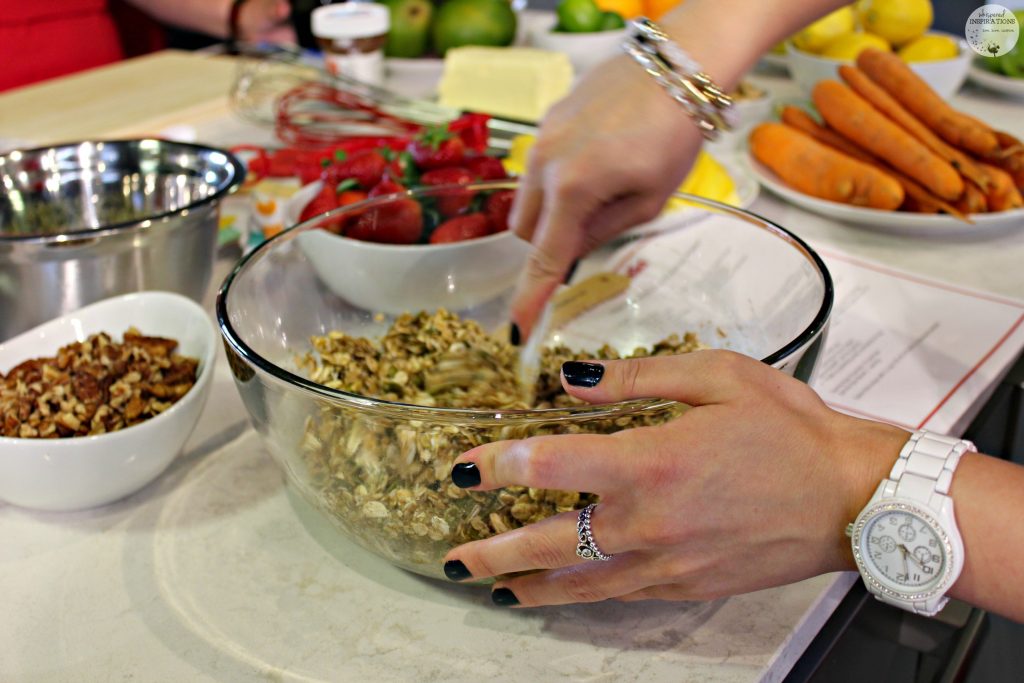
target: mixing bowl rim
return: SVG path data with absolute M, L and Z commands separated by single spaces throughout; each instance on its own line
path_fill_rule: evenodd
M 227 313 L 227 301 L 233 282 L 250 261 L 273 248 L 275 242 L 295 232 L 302 232 L 334 215 L 347 211 L 352 207 L 342 207 L 289 227 L 261 244 L 240 259 L 226 277 L 218 291 L 215 306 L 217 324 L 227 345 L 245 361 L 277 381 L 311 395 L 360 409 L 381 410 L 413 410 L 445 420 L 464 420 L 532 418 L 538 420 L 574 419 L 579 416 L 600 417 L 666 406 L 674 402 L 663 399 L 636 399 L 612 403 L 555 408 L 507 410 L 436 407 L 390 401 L 335 389 L 314 382 L 268 360 L 243 341 L 236 332 Z M 830 272 L 821 257 L 802 239 L 787 229 L 758 214 L 713 200 L 677 191 L 672 197 L 731 215 L 768 232 L 791 245 L 815 266 L 823 287 L 821 304 L 811 322 L 794 338 L 761 360 L 764 364 L 775 365 L 815 339 L 826 327 L 833 307 L 834 289 Z M 351 206 L 361 206 L 373 203 L 382 203 L 400 196 L 414 196 L 448 186 L 440 186 L 406 191 L 400 194 L 381 196 Z M 482 191 L 516 184 L 515 179 L 463 183 L 468 188 Z
M 243 184 L 247 174 L 246 167 L 237 156 L 228 150 L 198 143 L 183 142 L 157 137 L 86 140 L 62 143 L 25 149 L 14 149 L 0 154 L 0 160 L 5 159 L 16 153 L 24 155 L 75 147 L 85 144 L 96 144 L 125 146 L 132 145 L 138 147 L 140 143 L 148 141 L 201 151 L 222 153 L 226 158 L 225 168 L 231 169 L 231 177 L 212 194 L 173 210 L 164 211 L 140 218 L 108 224 L 98 228 L 88 228 L 51 234 L 9 235 L 0 230 L 0 243 L 37 244 L 48 244 L 106 237 L 112 235 L 153 229 L 186 211 L 190 211 L 218 201 L 235 190 Z

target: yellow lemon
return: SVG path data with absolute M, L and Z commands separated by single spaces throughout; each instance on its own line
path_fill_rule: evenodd
M 889 44 L 881 37 L 869 33 L 859 32 L 852 32 L 840 36 L 828 44 L 821 53 L 822 56 L 832 59 L 847 61 L 854 61 L 862 50 L 869 48 L 875 48 L 887 51 L 891 51 Z
M 531 135 L 517 135 L 511 142 L 509 153 L 503 160 L 503 164 L 507 172 L 512 175 L 522 175 L 525 173 L 527 160 L 529 152 L 535 142 L 535 137 Z
M 739 199 L 733 179 L 723 166 L 709 154 L 702 151 L 698 155 L 690 172 L 681 185 L 679 191 L 710 199 L 735 206 L 739 205 Z M 671 211 L 686 205 L 686 201 L 672 198 L 664 209 Z
M 959 47 L 956 41 L 948 36 L 931 34 L 915 39 L 898 50 L 898 55 L 908 62 L 918 62 L 944 60 L 955 58 L 959 53 Z
M 857 13 L 861 28 L 868 32 L 884 38 L 892 45 L 901 46 L 921 36 L 930 28 L 933 18 L 933 9 L 930 0 L 860 0 L 857 4 Z
M 844 6 L 809 25 L 792 36 L 791 39 L 795 47 L 806 52 L 818 53 L 829 43 L 837 37 L 853 31 L 855 27 L 855 14 L 851 6 Z

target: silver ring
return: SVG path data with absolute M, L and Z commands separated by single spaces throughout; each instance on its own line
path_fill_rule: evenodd
M 591 504 L 580 510 L 577 523 L 578 541 L 576 552 L 577 556 L 585 560 L 604 561 L 610 560 L 613 556 L 604 554 L 599 548 L 594 539 L 591 527 L 591 516 L 596 504 Z

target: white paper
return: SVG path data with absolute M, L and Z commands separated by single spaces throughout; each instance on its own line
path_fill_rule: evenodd
M 950 434 L 960 434 L 1024 346 L 1024 302 L 974 291 L 909 274 L 831 250 L 819 250 L 835 281 L 836 298 L 829 338 L 812 385 L 834 408 L 915 429 L 924 428 Z
M 827 342 L 811 385 L 837 410 L 913 428 L 961 435 L 1024 346 L 1024 302 L 964 288 L 900 271 L 828 248 L 818 248 L 833 278 L 836 294 Z M 792 338 L 792 330 L 804 328 L 814 314 L 817 277 L 810 266 L 794 269 L 782 242 L 723 217 L 711 217 L 665 235 L 656 235 L 613 252 L 604 262 L 584 263 L 579 270 L 606 269 L 631 275 L 633 282 L 625 295 L 600 304 L 560 330 L 560 341 L 586 349 L 602 338 L 625 353 L 642 344 L 641 333 L 658 338 L 672 332 L 695 331 L 704 342 L 763 357 Z M 644 297 L 647 290 L 665 287 L 688 294 L 677 297 Z M 721 325 L 727 334 L 721 338 L 715 334 Z M 740 236 L 724 234 L 741 228 Z

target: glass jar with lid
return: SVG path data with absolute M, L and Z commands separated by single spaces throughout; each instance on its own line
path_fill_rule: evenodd
M 386 6 L 373 3 L 354 2 L 320 7 L 314 10 L 311 16 L 311 30 L 324 54 L 325 66 L 330 73 L 343 75 L 378 86 L 383 80 L 384 69 L 383 52 L 390 26 L 390 11 Z

